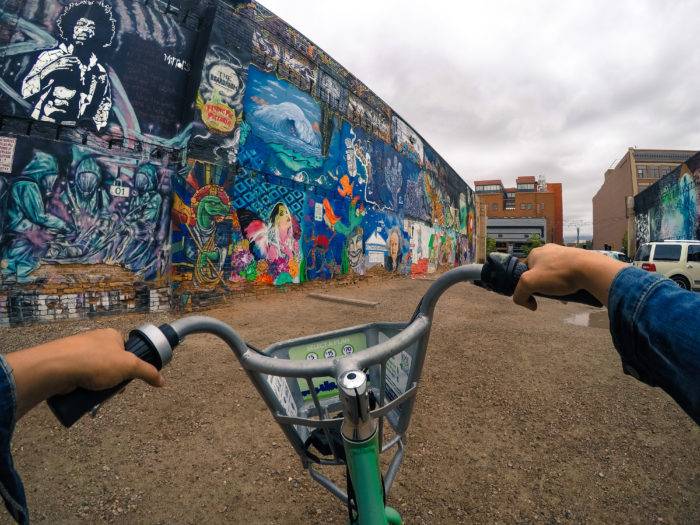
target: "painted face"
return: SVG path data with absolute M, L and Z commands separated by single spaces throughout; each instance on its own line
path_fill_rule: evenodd
M 293 238 L 293 224 L 290 212 L 286 206 L 281 206 L 278 211 L 277 215 L 275 219 L 275 224 L 278 230 L 281 242 L 286 242 Z
M 77 189 L 79 194 L 83 196 L 88 196 L 92 195 L 95 191 L 98 185 L 100 179 L 100 175 L 96 173 L 89 171 L 85 171 L 76 175 L 76 179 L 75 180 Z
M 136 174 L 134 181 L 134 185 L 137 191 L 141 193 L 145 192 L 150 189 L 150 182 L 149 178 L 147 174 L 141 171 Z
M 354 267 L 358 265 L 361 260 L 363 253 L 362 233 L 355 233 L 349 238 L 348 243 L 348 256 L 350 264 Z
M 80 18 L 76 23 L 73 32 L 73 39 L 76 44 L 83 44 L 95 36 L 95 22 L 89 19 L 85 18 Z
M 399 246 L 399 240 L 397 232 L 391 232 L 389 239 L 389 252 L 392 259 L 396 260 L 398 256 Z

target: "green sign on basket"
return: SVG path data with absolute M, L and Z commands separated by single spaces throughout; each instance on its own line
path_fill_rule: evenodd
M 333 338 L 295 347 L 289 348 L 289 359 L 296 360 L 332 359 L 349 355 L 367 348 L 366 335 L 362 332 Z M 337 386 L 333 377 L 327 376 L 312 379 L 312 384 L 319 399 L 329 398 L 338 395 Z M 312 402 L 312 397 L 308 383 L 305 379 L 297 379 L 304 402 Z

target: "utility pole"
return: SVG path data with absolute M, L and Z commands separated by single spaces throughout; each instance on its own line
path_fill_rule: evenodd
M 576 232 L 576 246 L 579 247 L 581 242 L 580 235 L 580 229 L 583 227 L 588 227 L 592 224 L 589 220 L 580 218 L 570 218 L 565 221 L 565 226 L 571 229 L 575 228 Z

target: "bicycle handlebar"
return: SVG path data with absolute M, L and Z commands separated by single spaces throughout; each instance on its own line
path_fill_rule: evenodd
M 300 360 L 278 359 L 261 354 L 250 349 L 236 331 L 222 321 L 207 316 L 189 316 L 161 326 L 145 325 L 131 332 L 124 348 L 160 369 L 169 362 L 174 348 L 188 335 L 200 333 L 213 334 L 225 341 L 234 353 L 247 373 L 256 372 L 277 376 L 307 378 L 326 376 L 337 377 L 345 371 L 364 368 L 387 359 L 419 339 L 428 335 L 435 306 L 439 298 L 448 288 L 460 282 L 473 281 L 486 288 L 504 295 L 512 295 L 522 274 L 527 270 L 527 266 L 507 254 L 492 253 L 488 256 L 486 264 L 470 264 L 453 269 L 440 276 L 427 290 L 410 322 L 396 335 L 378 344 L 352 355 L 334 359 Z M 69 427 L 85 414 L 124 388 L 129 380 L 109 389 L 98 391 L 91 391 L 79 388 L 69 393 L 51 397 L 47 401 L 54 414 L 64 426 Z M 581 303 L 596 306 L 602 306 L 598 300 L 586 291 L 580 291 L 575 294 L 554 299 Z

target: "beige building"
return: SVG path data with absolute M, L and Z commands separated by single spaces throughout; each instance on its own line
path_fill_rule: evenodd
M 631 255 L 636 249 L 634 224 L 633 197 L 668 173 L 697 152 L 688 150 L 663 150 L 630 148 L 614 168 L 608 169 L 604 176 L 604 182 L 592 200 L 593 208 L 593 249 L 602 249 L 625 250 Z M 622 246 L 626 232 L 628 243 L 627 247 Z

